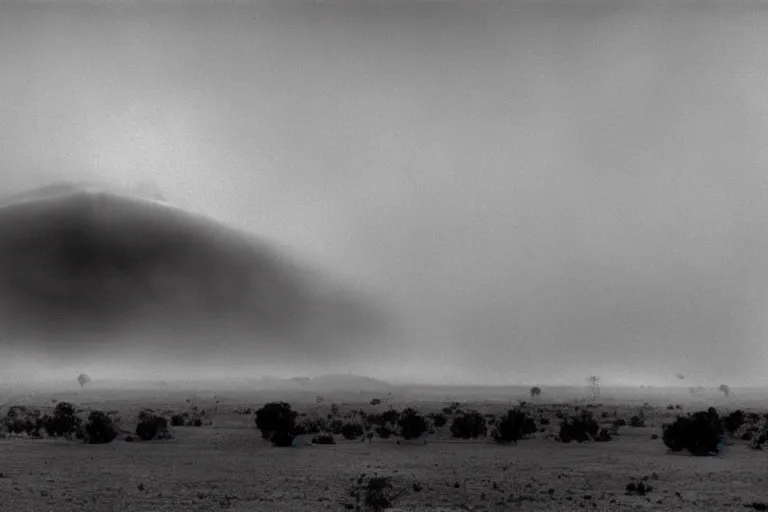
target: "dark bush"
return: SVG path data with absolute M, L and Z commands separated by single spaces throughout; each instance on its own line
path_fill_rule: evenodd
M 447 423 L 447 418 L 444 414 L 440 413 L 431 413 L 427 416 L 432 422 L 435 427 L 439 428 L 444 427 Z
M 400 415 L 398 425 L 400 429 L 400 435 L 406 440 L 418 438 L 428 430 L 426 419 L 413 408 L 406 408 Z
M 275 446 L 278 447 L 292 447 L 293 445 L 294 436 L 291 432 L 281 431 L 276 431 L 271 434 L 269 441 Z
M 292 443 L 293 434 L 297 413 L 291 409 L 290 404 L 281 401 L 268 403 L 256 411 L 255 422 L 257 427 L 261 432 L 263 438 L 270 441 L 274 446 L 285 446 L 287 437 L 292 437 L 288 445 L 289 447 Z
M 185 424 L 185 420 L 183 415 L 181 414 L 175 414 L 171 416 L 171 426 L 184 426 Z
M 595 442 L 606 442 L 611 441 L 612 438 L 610 434 L 607 429 L 603 428 L 602 428 L 594 439 Z
M 752 432 L 752 436 L 750 440 L 749 448 L 756 450 L 762 450 L 764 445 L 768 442 L 768 420 L 765 420 L 760 427 L 756 425 L 749 430 Z
M 596 437 L 599 430 L 599 425 L 590 412 L 585 411 L 580 415 L 566 419 L 561 422 L 559 437 L 561 442 L 567 443 L 572 441 L 583 442 L 588 441 L 590 437 Z
M 363 435 L 363 427 L 358 423 L 346 423 L 341 427 L 340 432 L 343 437 L 348 440 L 353 440 Z
M 321 419 L 312 419 L 306 418 L 298 423 L 295 428 L 294 433 L 295 435 L 308 434 L 318 434 L 325 430 L 325 422 Z
M 644 427 L 645 425 L 644 418 L 638 415 L 633 415 L 630 419 L 630 426 L 633 427 Z
M 695 413 L 691 416 L 679 416 L 673 423 L 662 425 L 663 432 L 662 439 L 665 445 L 672 451 L 688 450 L 691 454 L 702 456 L 711 453 L 717 453 L 717 447 L 723 432 L 719 417 L 714 409 L 710 408 L 707 412 L 701 411 Z
M 450 430 L 453 437 L 463 439 L 476 438 L 487 435 L 487 426 L 485 418 L 478 411 L 469 411 L 455 417 L 452 422 Z
M 16 433 L 20 434 L 25 432 L 25 420 L 18 418 L 11 418 L 9 417 L 5 419 L 4 423 L 6 430 L 10 433 Z
M 732 412 L 728 415 L 722 418 L 722 425 L 724 430 L 732 436 L 745 422 L 746 418 L 742 410 L 737 410 Z
M 380 404 L 381 402 L 381 400 L 377 398 L 375 398 L 370 401 L 370 405 L 375 406 Z
M 525 436 L 536 432 L 536 426 L 534 420 L 524 412 L 518 409 L 508 411 L 506 415 L 502 417 L 498 425 L 494 430 L 492 434 L 493 440 L 500 444 L 515 443 Z
M 389 477 L 371 477 L 368 482 L 365 488 L 364 499 L 364 503 L 368 509 L 376 511 L 382 510 L 391 507 L 392 501 L 392 491 L 393 487 L 390 481 Z
M 158 438 L 166 437 L 168 433 L 168 422 L 166 418 L 154 414 L 147 411 L 142 411 L 139 415 L 139 421 L 136 427 L 135 433 L 141 440 L 146 441 L 152 440 Z
M 45 430 L 47 435 L 50 437 L 56 437 L 56 430 L 54 421 L 52 416 L 45 414 L 41 419 L 42 426 Z
M 626 487 L 626 494 L 631 495 L 638 495 L 642 496 L 647 493 L 652 491 L 652 486 L 648 485 L 641 481 L 636 484 L 634 482 L 630 482 Z
M 324 433 L 318 435 L 313 438 L 312 443 L 315 444 L 330 445 L 335 444 L 335 440 L 332 434 Z
M 200 427 L 202 426 L 202 422 L 201 418 L 197 417 L 192 419 L 191 419 L 186 423 L 188 427 L 189 426 Z
M 69 438 L 77 432 L 81 424 L 80 418 L 76 415 L 74 406 L 67 402 L 60 402 L 56 406 L 52 420 L 54 435 L 57 436 L 64 436 Z
M 540 420 L 540 424 L 544 426 L 550 425 L 550 420 L 547 418 L 541 418 Z
M 377 426 L 375 429 L 376 434 L 382 439 L 388 439 L 391 435 L 395 433 L 393 430 L 386 426 Z
M 400 417 L 400 413 L 396 410 L 390 409 L 380 415 L 380 421 L 381 421 L 380 425 L 384 425 L 389 424 L 393 427 L 397 425 L 399 421 Z
M 341 431 L 344 425 L 343 421 L 339 419 L 334 419 L 330 421 L 329 426 L 330 431 L 335 435 L 341 435 Z
M 87 444 L 104 444 L 112 442 L 118 435 L 113 426 L 112 419 L 104 412 L 95 410 L 90 412 L 86 423 L 84 427 L 84 439 Z
M 623 418 L 619 418 L 615 420 L 614 419 L 613 426 L 616 427 L 626 426 L 627 422 Z

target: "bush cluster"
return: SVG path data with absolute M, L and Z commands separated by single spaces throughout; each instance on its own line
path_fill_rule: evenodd
M 451 434 L 455 438 L 465 439 L 476 438 L 487 435 L 487 425 L 486 420 L 483 415 L 476 411 L 468 411 L 454 417 L 450 429 Z
M 706 411 L 696 412 L 692 415 L 678 416 L 673 423 L 662 425 L 662 439 L 665 445 L 672 451 L 679 451 L 686 450 L 692 454 L 702 456 L 718 452 L 718 445 L 724 432 L 719 415 L 714 408 L 710 408 Z
M 587 441 L 591 438 L 595 439 L 598 435 L 600 429 L 598 424 L 591 412 L 585 410 L 579 415 L 564 419 L 560 424 L 559 439 L 562 442 L 567 443 L 572 441 L 583 442 Z
M 426 419 L 413 408 L 406 408 L 400 415 L 398 423 L 400 430 L 400 434 L 405 440 L 416 439 L 426 432 L 428 428 Z
M 507 413 L 500 421 L 498 425 L 492 433 L 493 440 L 500 444 L 515 443 L 525 436 L 535 433 L 537 430 L 534 420 L 524 412 L 518 409 L 510 409 Z
M 162 439 L 170 437 L 168 429 L 168 421 L 165 417 L 157 415 L 152 412 L 147 410 L 142 410 L 138 416 L 138 422 L 134 433 L 142 440 L 147 441 L 157 439 Z

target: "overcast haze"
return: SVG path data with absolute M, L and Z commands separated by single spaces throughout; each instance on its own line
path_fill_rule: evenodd
M 21 190 L 50 181 L 95 178 L 124 187 L 155 186 L 170 203 L 252 233 L 324 271 L 328 277 L 371 295 L 390 320 L 389 330 L 355 360 L 272 368 L 271 374 L 351 371 L 381 378 L 464 383 L 583 383 L 588 374 L 601 375 L 605 384 L 677 384 L 679 371 L 693 384 L 766 385 L 768 364 L 766 188 L 768 177 L 768 8 L 759 2 L 503 1 L 355 1 L 341 2 L 188 3 L 184 2 L 0 2 L 0 181 L 5 190 Z M 97 377 L 100 363 L 90 361 L 88 369 Z

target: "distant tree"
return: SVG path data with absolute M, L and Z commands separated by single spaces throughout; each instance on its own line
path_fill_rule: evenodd
M 725 385 L 726 384 L 721 384 L 718 389 L 727 397 L 730 395 L 730 390 L 729 386 Z
M 380 404 L 381 402 L 381 400 L 377 398 L 373 398 L 370 402 L 370 405 L 375 406 Z
M 78 376 L 77 380 L 81 387 L 82 388 L 83 388 L 85 384 L 89 383 L 91 380 L 90 376 L 84 373 L 82 373 Z
M 600 379 L 598 376 L 591 375 L 588 379 L 587 379 L 590 384 L 592 392 L 592 397 L 595 401 L 599 396 L 599 388 L 598 383 Z
M 530 391 L 531 397 L 532 399 L 540 395 L 541 394 L 541 390 L 540 387 L 536 386 L 532 387 L 531 387 Z

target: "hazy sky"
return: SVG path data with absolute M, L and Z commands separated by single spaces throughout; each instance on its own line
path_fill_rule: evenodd
M 522 1 L 287 1 L 264 2 L 40 2 L 0 3 L 0 184 L 11 189 L 47 181 L 94 175 L 123 186 L 152 182 L 170 202 L 252 232 L 375 295 L 395 315 L 396 327 L 364 361 L 317 368 L 317 372 L 345 370 L 384 378 L 485 383 L 582 383 L 591 372 L 611 383 L 668 383 L 681 371 L 693 383 L 768 384 L 768 235 L 765 196 L 768 191 L 768 7 L 758 2 Z

